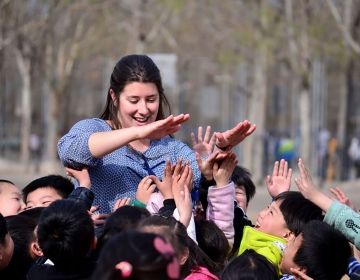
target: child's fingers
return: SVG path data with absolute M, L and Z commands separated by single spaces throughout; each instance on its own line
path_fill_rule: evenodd
M 273 174 L 272 175 L 273 177 L 278 175 L 279 171 L 279 162 L 277 161 L 275 161 L 273 169 Z
M 285 165 L 285 161 L 286 160 L 282 159 L 280 161 L 278 173 L 278 176 L 283 176 Z
M 199 126 L 198 129 L 198 136 L 197 134 L 198 138 L 198 143 L 204 142 L 203 141 L 203 130 L 202 126 Z
M 213 133 L 210 139 L 209 143 L 212 147 L 214 145 L 216 138 L 215 133 Z
M 197 144 L 195 139 L 195 135 L 192 131 L 190 135 L 191 136 L 191 140 L 192 146 L 193 147 Z
M 284 169 L 282 175 L 282 176 L 286 178 L 288 173 L 288 163 L 289 162 L 285 161 L 284 165 Z
M 293 172 L 291 168 L 288 170 L 288 172 L 286 178 L 290 183 L 292 176 L 292 172 Z
M 205 143 L 209 143 L 210 140 L 211 128 L 212 127 L 208 126 L 207 125 L 204 137 L 204 141 Z

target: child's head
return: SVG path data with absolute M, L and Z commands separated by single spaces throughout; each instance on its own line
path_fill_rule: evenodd
M 281 264 L 281 269 L 283 273 L 291 274 L 291 268 L 297 268 L 304 271 L 308 276 L 318 280 L 325 280 L 340 279 L 346 272 L 348 261 L 352 253 L 351 248 L 346 238 L 338 231 L 322 221 L 311 221 L 305 225 L 302 232 L 294 239 L 288 242 L 286 249 L 285 247 L 283 258 Z
M 99 258 L 99 262 L 93 275 L 92 279 L 116 280 L 121 279 L 165 280 L 170 279 L 180 279 L 180 273 L 179 262 L 171 245 L 158 235 L 150 233 L 143 233 L 132 231 L 125 231 L 121 233 L 114 235 L 105 246 Z
M 229 253 L 230 249 L 229 243 L 224 233 L 213 221 L 205 220 L 200 220 L 195 222 L 196 228 L 196 238 L 199 246 L 206 254 L 212 260 L 219 265 L 223 267 Z
M 58 175 L 50 175 L 43 177 L 39 178 L 31 182 L 24 188 L 22 192 L 24 201 L 26 205 L 26 209 L 37 207 L 45 207 L 54 201 L 62 199 L 67 198 L 74 189 L 74 185 L 70 180 L 62 176 Z
M 17 187 L 11 181 L 5 180 L 0 179 L 0 212 L 4 217 L 17 214 L 22 210 L 23 210 L 25 206 L 21 198 L 21 193 Z
M 1 213 L 0 214 L 0 270 L 1 270 L 7 267 L 11 260 L 13 253 L 14 249 L 14 245 L 13 241 L 8 232 L 5 218 L 3 217 Z
M 247 208 L 247 207 L 250 200 L 252 199 L 255 194 L 256 188 L 252 180 L 251 179 L 251 175 L 249 171 L 244 168 L 240 166 L 236 166 L 232 174 L 231 179 L 234 183 L 236 187 L 236 200 L 240 208 L 241 207 L 245 213 Z
M 39 221 L 37 232 L 38 242 L 43 252 L 45 257 L 49 258 L 56 266 L 65 266 L 74 265 L 83 260 L 90 251 L 94 244 L 94 226 L 89 214 L 81 204 L 66 199 L 53 202 L 50 206 L 44 209 Z
M 275 280 L 279 279 L 275 266 L 263 256 L 257 253 L 253 250 L 246 250 L 240 255 L 232 260 L 226 267 L 221 276 L 220 280 L 239 280 L 243 279 L 245 280 L 249 279 L 258 280 Z
M 166 218 L 154 215 L 147 218 L 142 221 L 139 226 L 140 231 L 145 232 L 149 232 L 161 235 L 171 244 L 175 250 L 181 266 L 181 276 L 184 277 L 190 274 L 191 270 L 200 267 L 206 267 L 209 271 L 214 272 L 219 268 L 216 265 L 197 245 L 188 235 L 184 225 L 173 218 L 172 217 Z
M 305 224 L 311 220 L 322 220 L 323 218 L 322 210 L 310 201 L 303 197 L 303 196 L 300 192 L 288 191 L 289 192 L 284 192 L 278 195 L 270 205 L 260 213 L 256 222 L 255 228 L 260 231 L 265 233 L 284 238 L 284 239 L 288 240 L 294 236 L 297 236 L 302 230 Z
M 118 208 L 115 212 L 111 214 L 109 218 L 107 219 L 101 234 L 99 237 L 97 244 L 97 252 L 99 252 L 108 240 L 114 235 L 120 233 L 125 230 L 136 228 L 139 222 L 143 219 L 150 216 L 150 214 L 145 208 L 141 208 L 133 206 L 125 205 L 125 206 Z

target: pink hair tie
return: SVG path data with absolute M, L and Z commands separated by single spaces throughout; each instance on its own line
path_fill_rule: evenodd
M 122 261 L 115 265 L 115 268 L 118 270 L 120 270 L 122 278 L 127 278 L 131 276 L 133 268 L 131 264 L 128 262 L 126 261 Z

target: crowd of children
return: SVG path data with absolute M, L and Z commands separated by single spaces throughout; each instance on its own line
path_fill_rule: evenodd
M 254 223 L 247 216 L 247 208 L 256 191 L 250 172 L 239 165 L 232 148 L 254 132 L 255 126 L 247 120 L 224 132 L 211 133 L 210 126 L 205 131 L 200 127 L 196 136 L 192 134 L 192 149 L 171 136 L 190 115 L 166 116 L 164 110 L 168 104 L 161 83 L 160 72 L 149 57 L 142 55 L 130 55 L 121 59 L 114 68 L 111 78 L 106 107 L 100 119 L 81 120 L 58 142 L 59 155 L 71 180 L 59 175 L 51 175 L 39 178 L 20 189 L 5 178 L 0 181 L 0 279 L 58 280 L 79 279 L 124 279 L 151 280 L 174 279 L 196 280 L 295 279 L 338 280 L 346 274 L 353 280 L 360 279 L 360 265 L 356 258 L 360 247 L 360 215 L 339 188 L 331 190 L 338 200 L 332 200 L 315 187 L 309 172 L 300 158 L 298 162 L 299 176 L 295 181 L 299 191 L 290 191 L 292 172 L 285 160 L 275 162 L 272 175 L 265 178 L 269 194 L 269 205 L 265 205 Z
M 139 184 L 134 201 L 122 200 L 110 215 L 97 214 L 92 204 L 94 199 L 87 170 L 78 171 L 67 168 L 67 172 L 81 183 L 81 187 L 75 188 L 71 180 L 59 175 L 49 175 L 32 181 L 20 191 L 14 184 L 6 180 L 0 180 L 0 279 L 209 279 L 340 279 L 346 274 L 352 279 L 360 279 L 360 265 L 355 258 L 360 245 L 360 214 L 341 201 L 345 194 L 339 189 L 333 190 L 340 201 L 333 200 L 315 188 L 308 170 L 300 159 L 298 164 L 300 175 L 295 181 L 300 191 L 290 191 L 291 173 L 284 160 L 275 163 L 273 175 L 266 179 L 271 203 L 259 214 L 254 224 L 246 217 L 246 209 L 255 192 L 255 186 L 247 170 L 237 165 L 236 156 L 231 152 L 225 152 L 221 160 L 210 162 L 212 177 L 202 176 L 200 187 L 200 201 L 194 206 L 190 196 L 193 174 L 189 164 L 181 161 L 166 164 L 162 181 L 153 175 L 143 179 Z M 206 174 L 207 165 L 202 171 Z

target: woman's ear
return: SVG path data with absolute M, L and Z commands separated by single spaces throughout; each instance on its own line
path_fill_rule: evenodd
M 112 99 L 114 105 L 117 106 L 117 98 L 115 92 L 111 89 L 109 89 L 109 92 Z
M 189 250 L 187 247 L 182 253 L 180 257 L 179 256 L 179 261 L 181 266 L 185 264 L 185 263 L 189 257 Z
M 30 251 L 31 249 L 30 253 L 33 258 L 42 257 L 43 255 L 43 253 L 40 247 L 37 242 L 32 242 L 30 246 Z

